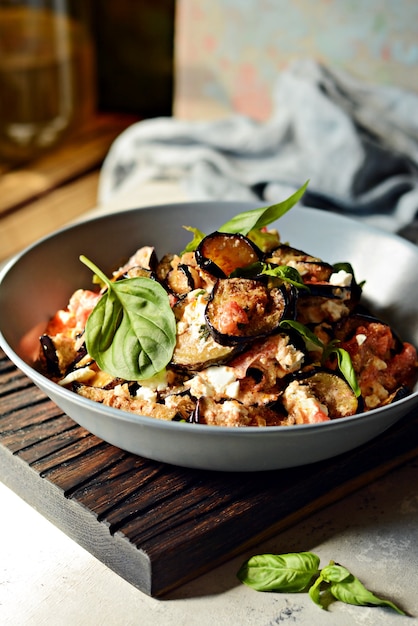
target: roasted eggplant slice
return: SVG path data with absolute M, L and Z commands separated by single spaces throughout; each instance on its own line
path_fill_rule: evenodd
M 283 286 L 270 289 L 262 282 L 258 280 L 238 278 L 219 279 L 213 290 L 205 311 L 205 317 L 210 333 L 217 343 L 227 346 L 242 344 L 257 338 L 265 337 L 277 330 L 280 322 L 286 315 L 289 301 L 287 289 Z
M 260 249 L 249 239 L 243 235 L 215 232 L 203 238 L 195 252 L 197 264 L 204 270 L 218 278 L 224 278 L 229 276 L 236 270 L 255 263 L 261 259 L 263 255 Z
M 168 273 L 165 281 L 170 291 L 178 296 L 182 296 L 194 290 L 198 285 L 199 277 L 195 269 L 188 265 L 180 263 L 176 268 L 171 269 Z
M 351 306 L 350 291 L 342 291 L 339 287 L 335 289 L 333 297 L 322 295 L 314 295 L 310 292 L 299 291 L 298 295 L 296 315 L 296 319 L 300 322 L 306 325 L 328 323 L 334 324 L 345 318 L 350 312 Z M 315 286 L 315 294 L 321 293 Z
M 125 279 L 123 278 L 136 278 L 141 277 L 148 278 L 153 280 L 157 280 L 156 275 L 151 269 L 146 268 L 138 266 L 133 266 L 123 275 L 119 278 Z
M 354 415 L 358 409 L 358 400 L 351 388 L 344 379 L 334 372 L 323 370 L 315 370 L 305 374 L 295 375 L 284 391 L 282 398 L 283 405 L 288 413 L 287 424 L 317 423 L 343 417 Z
M 136 251 L 128 260 L 126 263 L 113 273 L 113 280 L 117 280 L 126 275 L 129 270 L 135 267 L 138 267 L 146 269 L 155 270 L 158 262 L 154 246 L 143 246 Z
M 177 339 L 172 359 L 172 365 L 182 368 L 198 370 L 213 364 L 220 364 L 231 358 L 236 351 L 235 347 L 217 343 L 211 335 L 205 321 L 205 313 L 208 295 L 203 291 L 197 291 L 189 294 L 175 305 L 173 309 L 177 322 Z
M 59 360 L 53 340 L 49 335 L 43 334 L 40 338 L 41 353 L 46 370 L 47 374 L 52 377 L 59 377 L 61 374 L 59 363 Z
M 334 270 L 333 266 L 323 261 L 319 258 L 308 254 L 301 250 L 292 247 L 286 244 L 282 244 L 271 252 L 266 260 L 269 263 L 277 265 L 288 265 L 297 269 L 299 273 L 305 281 L 328 281 Z

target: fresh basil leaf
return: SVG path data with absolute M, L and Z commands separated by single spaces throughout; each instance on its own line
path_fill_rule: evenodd
M 253 556 L 242 565 L 237 574 L 238 579 L 245 584 L 259 591 L 299 592 L 305 590 L 311 583 L 314 578 L 318 575 L 319 557 L 312 553 L 306 552 L 278 555 L 268 554 Z
M 322 570 L 320 574 L 308 591 L 309 595 L 313 602 L 322 608 L 324 608 L 321 595 L 322 587 L 323 589 L 324 580 L 322 576 Z
M 171 359 L 176 340 L 176 324 L 166 291 L 159 283 L 148 278 L 138 277 L 112 282 L 90 261 L 82 255 L 79 259 L 92 270 L 107 287 L 87 320 L 85 331 L 87 351 L 102 370 L 114 376 L 129 380 L 142 380 L 151 378 L 164 369 Z
M 183 226 L 184 229 L 188 231 L 193 233 L 194 236 L 192 240 L 188 243 L 184 249 L 180 254 L 181 255 L 187 252 L 193 252 L 198 246 L 205 236 L 205 233 L 194 227 L 188 226 Z
M 257 261 L 244 267 L 238 268 L 231 273 L 229 277 L 254 278 L 263 275 L 265 275 L 280 279 L 281 281 L 286 282 L 300 288 L 309 289 L 304 283 L 299 273 L 296 269 L 286 265 L 280 266 L 272 266 L 261 261 Z
M 275 231 L 264 229 L 252 229 L 246 236 L 254 243 L 255 243 L 262 252 L 266 253 L 276 248 L 280 245 L 280 237 L 278 232 L 274 230 Z
M 335 564 L 332 560 L 329 565 L 325 567 L 321 570 L 321 575 L 322 579 L 328 582 L 341 582 L 351 576 L 351 574 L 348 569 L 343 566 Z
M 284 265 L 274 266 L 266 265 L 262 272 L 262 274 L 278 278 L 295 286 L 300 289 L 310 290 L 304 283 L 298 271 L 294 268 L 290 266 Z
M 342 270 L 352 275 L 354 280 L 354 271 L 352 265 L 348 262 L 338 262 L 333 264 L 333 268 L 334 268 L 336 272 Z
M 229 278 L 233 278 L 237 277 L 242 278 L 247 278 L 249 279 L 259 277 L 263 272 L 265 265 L 262 261 L 257 261 L 255 262 L 243 267 L 239 267 L 234 270 L 229 276 Z
M 265 207 L 250 210 L 239 213 L 220 227 L 218 232 L 241 234 L 246 235 L 253 230 L 260 229 L 277 220 L 293 207 L 303 196 L 310 181 L 306 181 L 305 184 L 287 199 L 279 203 Z
M 279 325 L 285 329 L 291 329 L 295 330 L 299 334 L 300 334 L 309 350 L 309 343 L 322 349 L 324 348 L 324 345 L 320 339 L 307 327 L 301 323 L 294 320 L 282 320 Z
M 325 349 L 323 356 L 323 362 L 333 354 L 336 354 L 339 369 L 347 382 L 357 397 L 361 396 L 361 390 L 359 386 L 350 355 L 345 349 L 339 348 L 331 342 Z
M 357 283 L 355 276 L 354 270 L 352 266 L 349 262 L 338 262 L 333 264 L 333 268 L 334 268 L 336 272 L 343 270 L 352 275 L 352 289 L 358 291 L 358 296 L 360 295 L 361 291 L 365 284 L 365 281 Z
M 401 615 L 406 615 L 406 613 L 398 607 L 392 601 L 382 599 L 376 596 L 364 586 L 358 578 L 357 578 L 351 574 L 340 582 L 331 583 L 329 590 L 335 598 L 345 603 L 360 606 L 379 606 L 391 608 Z

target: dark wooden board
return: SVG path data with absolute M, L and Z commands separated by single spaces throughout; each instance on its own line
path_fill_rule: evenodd
M 316 511 L 381 476 L 418 455 L 418 413 L 411 414 L 378 438 L 356 450 L 327 461 L 299 468 L 250 474 L 209 472 L 174 467 L 132 455 L 106 443 L 79 426 L 64 414 L 13 365 L 0 350 L 0 479 L 14 491 L 77 542 L 125 579 L 150 596 L 160 596 Z

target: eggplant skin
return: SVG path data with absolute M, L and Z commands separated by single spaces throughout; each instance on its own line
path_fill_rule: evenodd
M 288 309 L 289 297 L 286 288 L 282 286 L 270 289 L 261 281 L 253 279 L 235 278 L 218 280 L 212 292 L 205 311 L 205 320 L 210 333 L 216 342 L 222 345 L 238 345 L 259 338 L 268 336 L 278 329 L 280 322 L 286 315 Z
M 335 372 L 322 369 L 315 369 L 309 372 L 294 375 L 284 390 L 282 398 L 283 404 L 288 412 L 288 424 L 316 423 L 355 415 L 359 409 L 359 403 L 353 391 L 346 381 Z
M 53 377 L 60 377 L 61 373 L 60 369 L 58 356 L 56 350 L 53 340 L 49 335 L 43 334 L 40 338 L 40 344 L 45 368 L 48 376 Z
M 270 252 L 266 260 L 270 263 L 277 265 L 291 265 L 297 269 L 299 273 L 303 278 L 305 282 L 318 281 L 328 281 L 334 270 L 333 266 L 323 261 L 319 258 L 306 253 L 302 250 L 297 249 L 283 243 Z
M 177 296 L 182 296 L 190 292 L 196 288 L 195 279 L 193 273 L 193 269 L 188 265 L 180 263 L 177 267 L 170 270 L 167 275 L 165 282 L 170 292 Z
M 216 231 L 203 238 L 196 250 L 195 255 L 196 261 L 199 267 L 218 278 L 225 278 L 229 276 L 236 270 L 240 268 L 246 267 L 262 259 L 263 255 L 262 251 L 248 238 L 241 234 L 221 233 Z
M 203 292 L 196 295 L 190 294 L 176 303 L 173 308 L 174 313 L 178 324 L 176 345 L 173 354 L 171 364 L 174 367 L 189 370 L 199 370 L 214 364 L 220 364 L 230 359 L 237 351 L 236 347 L 223 345 L 216 342 L 211 335 L 205 323 L 204 313 L 206 308 L 206 296 Z

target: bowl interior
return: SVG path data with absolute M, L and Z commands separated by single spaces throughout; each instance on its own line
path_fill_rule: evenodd
M 107 274 L 122 263 L 141 245 L 155 246 L 158 255 L 182 250 L 192 237 L 182 226 L 194 226 L 208 234 L 239 212 L 260 206 L 254 203 L 203 202 L 166 205 L 130 210 L 100 217 L 63 229 L 28 248 L 5 266 L 0 277 L 0 344 L 11 359 L 71 417 L 80 424 L 106 441 L 137 454 L 174 464 L 225 471 L 251 471 L 293 466 L 328 458 L 357 446 L 378 434 L 408 412 L 418 397 L 418 391 L 401 402 L 365 414 L 325 424 L 267 428 L 227 429 L 221 427 L 197 428 L 190 424 L 167 423 L 98 405 L 52 383 L 33 370 L 31 365 L 38 350 L 39 337 L 49 319 L 57 309 L 65 307 L 74 289 L 91 287 L 92 274 L 79 260 L 80 255 L 86 255 Z M 332 263 L 347 261 L 352 264 L 358 281 L 365 280 L 364 297 L 378 316 L 392 324 L 402 338 L 418 346 L 418 281 L 414 280 L 414 272 L 418 264 L 418 247 L 400 238 L 338 215 L 303 207 L 295 207 L 276 224 L 283 241 Z
M 191 225 L 209 233 L 238 212 L 259 205 L 244 203 L 207 203 L 203 202 L 160 206 L 122 212 L 102 217 L 64 229 L 29 248 L 3 270 L 0 292 L 0 331 L 9 347 L 29 363 L 37 344 L 37 332 L 57 309 L 65 306 L 71 293 L 79 287 L 91 288 L 91 273 L 79 260 L 79 255 L 84 254 L 103 270 L 109 272 L 142 245 L 155 245 L 158 255 L 181 250 L 190 239 L 190 234 L 183 229 L 182 225 Z M 313 209 L 295 207 L 277 223 L 282 239 L 329 262 L 348 261 L 353 265 L 358 281 L 365 280 L 364 297 L 372 306 L 375 313 L 393 325 L 405 340 L 418 344 L 418 284 L 413 275 L 418 262 L 418 247 L 397 237 L 340 216 Z

